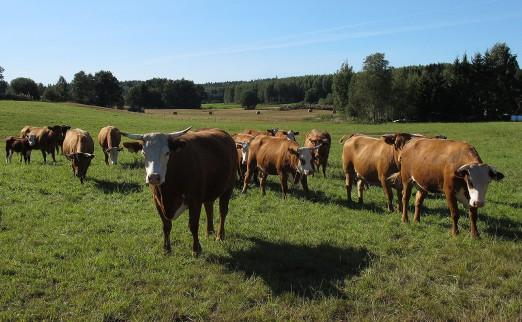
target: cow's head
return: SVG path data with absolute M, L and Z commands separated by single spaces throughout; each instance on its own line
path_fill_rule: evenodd
M 56 133 L 57 134 L 62 135 L 62 127 L 59 125 L 54 125 L 52 126 L 48 126 L 47 128 L 52 131 Z
M 241 163 L 244 165 L 247 161 L 248 159 L 248 155 L 249 151 L 250 141 L 246 142 L 236 142 L 236 148 L 241 149 L 242 157 Z
M 464 179 L 467 185 L 470 197 L 469 206 L 474 207 L 483 207 L 485 204 L 485 197 L 489 184 L 492 180 L 501 181 L 504 177 L 504 175 L 496 170 L 495 168 L 483 163 L 470 163 L 462 166 L 456 170 L 455 175 Z
M 60 126 L 63 137 L 65 137 L 66 133 L 70 128 L 71 130 L 71 126 L 67 125 L 62 125 Z
M 276 134 L 279 130 L 278 128 L 274 128 L 270 129 L 267 129 L 267 134 L 270 136 L 275 136 Z
M 296 141 L 295 136 L 298 135 L 299 135 L 299 131 L 296 131 L 291 130 L 287 131 L 282 131 L 282 133 L 286 136 L 288 140 L 295 141 Z
M 304 175 L 309 175 L 314 172 L 314 168 L 312 164 L 313 156 L 313 152 L 319 149 L 320 145 L 319 145 L 312 148 L 304 147 L 297 148 L 297 150 L 289 149 L 291 153 L 294 153 L 298 159 L 297 172 Z
M 123 148 L 116 146 L 118 147 L 112 147 L 105 150 L 106 153 L 109 154 L 109 159 L 111 164 L 117 164 L 119 152 L 123 150 Z
M 28 141 L 29 145 L 29 146 L 33 147 L 36 143 L 36 134 L 32 132 L 30 132 L 27 136 Z
M 406 133 L 398 133 L 394 134 L 388 134 L 382 135 L 382 137 L 387 144 L 393 145 L 396 150 L 401 150 L 407 142 L 408 143 L 411 139 L 416 138 L 424 137 L 422 135 Z
M 180 142 L 174 139 L 188 132 L 192 128 L 190 127 L 184 130 L 168 134 L 160 133 L 132 134 L 121 132 L 121 134 L 129 138 L 143 141 L 143 154 L 145 158 L 145 167 L 146 173 L 145 182 L 152 185 L 160 185 L 164 183 L 167 170 L 167 166 L 171 152 L 175 152 L 183 148 L 185 142 Z
M 83 182 L 86 177 L 87 170 L 91 162 L 91 161 L 95 156 L 94 154 L 78 152 L 79 153 L 75 153 L 67 154 L 66 156 L 70 161 L 71 159 L 73 171 L 75 176 L 79 178 L 82 184 L 83 184 Z

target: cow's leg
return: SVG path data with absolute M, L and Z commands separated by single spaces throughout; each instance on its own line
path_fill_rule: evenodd
M 352 201 L 351 196 L 352 184 L 355 179 L 355 172 L 352 167 L 348 166 L 348 168 L 345 172 L 345 183 L 347 195 L 347 202 L 350 204 Z
M 106 165 L 109 165 L 108 159 L 109 157 L 108 153 L 105 151 L 104 152 L 104 157 Z
M 309 195 L 309 190 L 307 180 L 307 175 L 303 175 L 305 174 L 301 175 L 301 179 L 300 179 L 302 187 L 303 187 L 303 191 L 304 191 L 306 196 L 308 197 Z
M 267 177 L 268 175 L 266 171 L 262 170 L 260 172 L 260 189 L 263 196 L 266 195 L 266 183 Z
M 27 151 L 27 163 L 30 163 L 31 159 L 31 150 Z
M 6 148 L 6 163 L 10 163 L 11 162 L 12 152 L 11 150 L 7 150 Z
M 218 232 L 216 236 L 216 240 L 224 240 L 225 236 L 225 220 L 228 213 L 229 200 L 230 200 L 233 191 L 231 188 L 230 190 L 225 192 L 220 198 L 219 200 L 220 216 L 220 222 Z
M 402 205 L 402 222 L 405 223 L 409 221 L 408 216 L 408 207 L 409 199 L 411 195 L 412 188 L 413 186 L 411 182 L 404 182 L 403 180 L 403 184 Z
M 453 187 L 447 186 L 445 188 L 444 186 L 444 191 L 446 198 L 452 221 L 452 228 L 451 230 L 452 236 L 456 237 L 457 236 L 459 232 L 458 225 L 459 216 L 458 211 L 457 200 L 454 192 L 453 191 Z
M 470 228 L 471 238 L 474 239 L 478 238 L 478 232 L 476 222 L 477 222 L 478 212 L 478 208 L 474 207 L 470 207 L 469 210 Z
M 56 163 L 55 152 L 55 148 L 53 147 L 51 147 L 51 151 L 50 151 L 52 158 L 53 162 Z
M 171 220 L 160 215 L 163 224 L 164 242 L 163 247 L 165 251 L 165 252 L 169 253 L 171 251 L 170 234 L 172 226 L 172 222 Z
M 215 233 L 214 232 L 213 217 L 213 208 L 214 200 L 210 201 L 212 202 L 208 202 L 204 203 L 205 210 L 207 219 L 206 236 L 207 237 L 211 234 Z
M 46 153 L 45 149 L 42 149 L 41 152 L 43 157 L 44 163 L 45 165 L 46 161 Z
M 280 180 L 281 189 L 283 197 L 285 199 L 288 192 L 288 173 L 287 173 L 283 171 L 279 176 Z
M 252 162 L 247 165 L 247 169 L 244 177 L 244 181 L 243 186 L 242 193 L 246 193 L 247 189 L 248 189 L 248 185 L 251 179 L 251 178 L 255 171 L 255 163 L 252 163 Z
M 198 256 L 201 252 L 201 246 L 199 242 L 198 234 L 199 226 L 199 222 L 202 203 L 193 203 L 189 208 L 189 228 L 192 234 L 193 240 L 192 252 L 193 256 Z
M 357 182 L 357 186 L 358 202 L 359 204 L 363 204 L 364 194 L 365 181 L 361 179 L 360 178 Z
M 421 208 L 424 200 L 427 194 L 428 193 L 420 190 L 416 192 L 415 205 L 414 222 L 418 223 L 420 220 Z
M 393 191 L 390 185 L 387 181 L 385 176 L 381 176 L 379 179 L 380 182 L 384 192 L 385 196 L 387 200 L 387 207 L 389 212 L 393 212 L 394 211 L 393 204 Z

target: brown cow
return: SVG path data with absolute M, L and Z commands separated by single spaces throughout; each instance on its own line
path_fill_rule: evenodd
M 236 147 L 238 156 L 238 174 L 241 182 L 244 178 L 244 174 L 246 171 L 246 165 L 248 158 L 250 143 L 255 137 L 249 134 L 240 133 L 232 136 L 236 143 Z
M 55 126 L 41 127 L 36 127 L 26 126 L 21 130 L 20 137 L 25 137 L 32 133 L 36 136 L 36 141 L 33 149 L 37 149 L 41 150 L 44 162 L 46 162 L 47 153 L 50 153 L 54 162 L 56 162 L 55 155 L 56 148 L 62 134 L 62 129 L 60 125 L 53 125 Z
M 223 240 L 225 235 L 224 225 L 229 203 L 236 180 L 236 175 L 238 162 L 234 139 L 225 132 L 218 129 L 208 129 L 189 133 L 189 129 L 169 134 L 156 133 L 142 134 L 130 134 L 122 132 L 124 136 L 144 142 L 145 167 L 146 171 L 145 182 L 149 184 L 153 195 L 153 199 L 163 223 L 164 241 L 164 249 L 169 253 L 171 249 L 170 234 L 173 220 L 180 216 L 185 209 L 189 208 L 189 225 L 193 238 L 192 255 L 198 255 L 201 251 L 198 234 L 200 211 L 204 204 L 207 217 L 207 235 L 213 232 L 213 205 L 215 200 L 219 198 L 220 218 L 220 224 L 215 240 Z
M 246 129 L 241 132 L 241 134 L 249 134 L 254 136 L 255 137 L 259 135 L 275 136 L 278 131 L 278 129 L 277 128 L 274 128 L 270 129 L 265 130 L 267 131 L 262 131 L 250 129 Z
M 277 130 L 277 131 L 274 135 L 274 136 L 282 138 L 287 138 L 287 139 L 292 141 L 296 141 L 295 135 L 299 135 L 299 131 L 288 130 L 288 131 L 281 130 Z
M 313 173 L 312 160 L 312 152 L 313 148 L 300 147 L 296 142 L 284 138 L 280 138 L 265 136 L 259 136 L 251 141 L 249 154 L 242 192 L 246 193 L 251 176 L 255 173 L 255 168 L 259 169 L 261 178 L 260 185 L 263 196 L 265 192 L 266 179 L 269 174 L 275 175 L 279 175 L 280 179 L 283 196 L 285 199 L 288 189 L 287 184 L 288 174 L 293 174 L 296 183 L 300 178 L 305 193 L 308 194 L 307 176 Z
M 30 155 L 32 147 L 31 142 L 29 138 L 18 138 L 11 136 L 5 138 L 6 146 L 6 163 L 11 163 L 12 155 L 16 152 L 20 154 L 20 163 L 23 157 L 25 163 L 30 163 Z M 34 135 L 32 143 L 34 146 Z
M 398 157 L 401 150 L 410 140 L 417 136 L 406 133 L 399 133 L 394 135 L 385 135 L 379 138 L 371 137 L 359 134 L 352 134 L 344 142 L 345 136 L 340 140 L 340 144 L 344 141 L 342 159 L 342 165 L 345 176 L 345 182 L 348 202 L 351 203 L 351 191 L 353 182 L 357 182 L 358 194 L 358 202 L 363 203 L 363 192 L 366 185 L 380 185 L 383 189 L 388 202 L 387 206 L 389 211 L 393 211 L 393 202 L 392 181 L 387 178 L 398 171 Z M 398 191 L 398 197 L 400 199 L 401 189 L 400 185 L 395 187 Z M 400 200 L 398 205 L 400 210 Z
M 121 141 L 121 135 L 119 129 L 112 126 L 106 126 L 101 129 L 98 135 L 98 143 L 102 148 L 105 158 L 105 162 L 108 166 L 110 160 L 111 165 L 117 164 L 119 152 L 123 150 L 119 145 Z
M 408 204 L 413 184 L 417 187 L 418 191 L 416 195 L 414 221 L 418 222 L 420 218 L 420 208 L 428 192 L 435 193 L 444 193 L 448 204 L 452 220 L 452 235 L 456 236 L 458 232 L 458 213 L 457 200 L 463 203 L 464 207 L 469 208 L 470 228 L 472 238 L 476 238 L 478 234 L 476 225 L 477 215 L 477 209 L 485 205 L 485 196 L 490 180 L 500 180 L 505 176 L 494 168 L 482 162 L 480 157 L 474 147 L 466 143 L 457 141 L 421 138 L 414 140 L 405 147 L 399 156 L 400 168 L 400 175 L 403 187 L 402 206 L 403 204 L 402 221 L 408 222 Z
M 331 135 L 327 132 L 321 132 L 313 128 L 305 137 L 304 146 L 311 148 L 317 146 L 321 144 L 320 148 L 313 153 L 314 161 L 313 166 L 318 170 L 322 165 L 323 175 L 326 179 L 326 169 L 328 162 L 329 153 L 331 144 Z
M 143 141 L 134 141 L 132 142 L 124 142 L 123 145 L 128 151 L 129 152 L 133 153 L 137 153 L 143 150 Z
M 61 148 L 63 152 L 63 142 L 67 132 L 71 127 L 72 126 L 66 125 L 60 125 L 61 131 L 61 135 L 58 137 L 56 149 L 56 153 L 59 153 Z
M 70 129 L 67 133 L 63 145 L 63 153 L 67 159 L 71 161 L 72 170 L 74 175 L 79 178 L 81 183 L 85 180 L 87 171 L 92 159 L 94 158 L 94 143 L 89 133 L 80 129 Z

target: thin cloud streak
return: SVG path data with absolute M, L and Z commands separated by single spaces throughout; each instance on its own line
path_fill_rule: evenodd
M 515 14 L 506 16 L 494 17 L 486 19 L 472 19 L 455 22 L 443 22 L 432 24 L 417 26 L 405 26 L 380 30 L 370 31 L 363 31 L 338 34 L 323 35 L 319 38 L 306 39 L 281 42 L 276 42 L 265 44 L 236 48 L 227 48 L 218 50 L 179 54 L 157 59 L 153 59 L 144 63 L 149 65 L 167 62 L 176 59 L 194 58 L 223 55 L 247 53 L 274 49 L 278 49 L 302 47 L 315 44 L 330 43 L 350 39 L 358 39 L 381 36 L 398 34 L 403 33 L 448 28 L 479 23 L 501 21 L 510 19 L 521 18 L 522 14 Z M 315 32 L 320 34 L 324 33 L 328 30 L 341 30 L 351 28 L 348 26 L 341 26 Z

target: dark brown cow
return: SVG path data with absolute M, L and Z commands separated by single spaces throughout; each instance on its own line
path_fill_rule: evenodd
M 246 129 L 240 134 L 249 134 L 254 136 L 255 137 L 259 135 L 275 136 L 278 131 L 278 129 L 277 128 L 273 128 L 271 129 L 267 129 L 266 131 L 262 131 L 250 129 Z
M 392 181 L 386 179 L 398 170 L 398 157 L 401 150 L 410 140 L 416 136 L 406 133 L 399 133 L 394 135 L 386 135 L 379 138 L 371 137 L 360 134 L 353 134 L 346 139 L 343 137 L 340 142 L 344 141 L 342 159 L 342 165 L 345 176 L 345 182 L 348 202 L 351 203 L 351 191 L 353 182 L 357 182 L 358 192 L 358 202 L 363 203 L 363 192 L 366 185 L 380 185 L 383 189 L 388 202 L 387 206 L 389 211 L 393 211 L 393 202 Z M 401 194 L 400 184 L 397 188 L 399 199 Z M 398 205 L 400 210 L 400 200 Z
M 23 157 L 25 163 L 30 163 L 30 155 L 32 147 L 29 138 L 18 138 L 11 136 L 5 138 L 6 146 L 5 148 L 6 152 L 6 163 L 11 163 L 12 155 L 16 152 L 20 154 L 20 163 Z
M 25 126 L 21 131 L 20 137 L 26 137 L 33 132 L 36 138 L 36 142 L 33 149 L 39 149 L 42 153 L 44 164 L 46 161 L 47 153 L 50 153 L 54 162 L 56 162 L 55 153 L 58 143 L 62 134 L 62 128 L 58 124 L 53 126 L 43 127 L 39 127 Z
M 124 142 L 123 145 L 128 151 L 128 152 L 135 153 L 141 152 L 143 149 L 143 141 L 135 141 L 133 142 Z
M 402 204 L 403 202 L 402 222 L 408 222 L 408 204 L 413 184 L 417 187 L 418 191 L 416 196 L 414 221 L 418 222 L 420 218 L 420 208 L 428 192 L 435 193 L 444 192 L 452 219 L 452 227 L 451 231 L 453 236 L 458 235 L 458 214 L 457 199 L 469 210 L 471 237 L 475 239 L 478 235 L 476 224 L 477 216 L 477 209 L 485 205 L 485 197 L 488 186 L 491 180 L 500 180 L 505 176 L 494 168 L 482 162 L 480 157 L 474 147 L 466 143 L 450 140 L 420 138 L 412 141 L 402 151 L 399 158 L 400 166 L 400 175 L 403 187 Z
M 58 154 L 60 151 L 61 148 L 63 152 L 63 142 L 67 132 L 71 127 L 72 126 L 66 125 L 60 125 L 61 129 L 61 134 L 58 138 L 57 142 L 56 151 Z
M 170 234 L 173 220 L 180 216 L 185 209 L 189 208 L 189 225 L 193 238 L 192 250 L 194 255 L 198 255 L 201 251 L 198 235 L 200 211 L 203 204 L 207 215 L 207 235 L 213 232 L 213 205 L 215 200 L 219 198 L 220 218 L 220 224 L 215 240 L 224 240 L 225 233 L 224 226 L 230 200 L 235 183 L 238 163 L 235 143 L 231 136 L 225 132 L 218 129 L 211 129 L 192 132 L 188 132 L 189 128 L 185 130 L 169 134 L 156 133 L 142 134 L 130 134 L 122 132 L 124 136 L 144 142 L 144 149 L 146 175 L 145 180 L 150 186 L 155 204 L 163 223 L 164 241 L 164 248 L 168 253 L 171 249 Z
M 94 143 L 89 133 L 80 129 L 69 129 L 67 132 L 63 145 L 63 153 L 67 159 L 71 161 L 72 170 L 74 175 L 79 178 L 82 185 L 85 179 L 87 171 L 92 159 L 94 158 Z
M 326 177 L 326 169 L 328 162 L 329 153 L 331 144 L 331 135 L 327 132 L 321 132 L 313 128 L 305 137 L 304 146 L 311 148 L 317 146 L 321 144 L 320 148 L 314 152 L 314 167 L 318 170 L 322 166 L 323 177 Z
M 108 166 L 110 160 L 111 165 L 117 164 L 119 152 L 123 150 L 119 145 L 121 141 L 121 135 L 119 129 L 112 126 L 106 126 L 101 129 L 98 135 L 98 143 L 102 148 L 105 158 L 105 162 Z
M 250 148 L 245 177 L 242 191 L 244 194 L 247 190 L 249 182 L 256 169 L 259 169 L 261 178 L 260 185 L 261 191 L 264 196 L 265 192 L 266 179 L 269 174 L 274 175 L 279 175 L 280 179 L 283 196 L 285 199 L 288 190 L 287 183 L 289 173 L 294 176 L 296 182 L 300 179 L 304 192 L 308 195 L 307 175 L 313 173 L 312 160 L 312 152 L 313 148 L 300 147 L 296 142 L 283 138 L 264 136 L 259 136 L 250 142 Z

